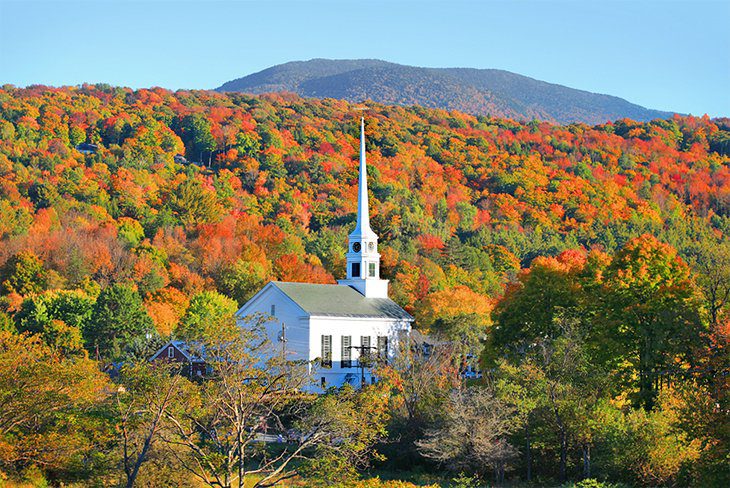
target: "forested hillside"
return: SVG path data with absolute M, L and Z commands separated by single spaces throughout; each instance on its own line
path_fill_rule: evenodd
M 588 92 L 538 80 L 507 71 L 494 69 L 450 68 L 427 68 L 403 65 L 373 59 L 345 60 L 314 59 L 306 61 L 296 61 L 274 66 L 261 71 L 223 84 L 217 91 L 257 94 L 273 92 L 291 92 L 307 97 L 344 99 L 353 102 L 373 100 L 379 103 L 399 105 L 412 105 L 461 111 L 477 115 L 489 115 L 521 120 L 535 119 L 560 123 L 582 122 L 587 123 L 600 123 L 625 117 L 642 121 L 670 117 L 671 113 L 648 109 L 614 96 Z
M 591 475 L 591 448 L 597 472 L 612 479 L 655 486 L 677 482 L 721 486 L 727 451 L 727 312 L 730 284 L 730 121 L 686 116 L 641 123 L 625 119 L 601 125 L 530 123 L 415 107 L 374 105 L 365 113 L 372 227 L 381 238 L 382 276 L 391 280 L 390 296 L 415 316 L 417 328 L 463 346 L 441 364 L 422 372 L 380 371 L 397 396 L 381 419 L 402 457 L 437 460 L 452 470 L 486 476 L 544 476 L 562 480 Z M 57 479 L 89 479 L 98 465 L 120 466 L 93 452 L 120 445 L 108 416 L 96 415 L 112 390 L 87 358 L 106 364 L 146 357 L 168 337 L 186 337 L 222 320 L 270 280 L 332 283 L 344 274 L 346 237 L 355 222 L 359 112 L 345 101 L 273 95 L 252 96 L 201 91 L 135 90 L 99 85 L 61 88 L 0 88 L 0 360 L 0 405 L 11 405 L 0 413 L 0 471 L 23 473 L 32 460 Z M 485 442 L 494 448 L 479 458 L 440 451 L 451 426 L 472 420 L 448 418 L 449 412 L 496 412 Z M 71 418 L 40 411 L 33 422 L 22 413 L 37 405 L 16 377 L 26 366 L 56 364 L 27 373 L 33 380 L 56 371 L 43 394 L 53 403 L 69 384 L 75 396 L 58 408 L 75 412 Z M 483 348 L 482 366 L 495 375 L 489 389 L 496 397 L 452 395 L 455 364 Z M 368 413 L 381 396 L 339 400 Z M 376 426 L 367 441 L 357 438 L 352 445 L 370 446 L 386 429 Z M 356 451 L 351 465 L 358 466 L 365 454 Z M 80 417 L 88 431 L 73 428 Z M 60 449 L 38 449 L 39 442 Z
M 267 279 L 330 282 L 344 274 L 344 247 L 356 211 L 357 116 L 346 102 L 241 95 L 85 86 L 81 88 L 5 88 L 0 92 L 2 197 L 0 201 L 0 259 L 9 274 L 18 253 L 41 260 L 46 281 L 39 288 L 73 289 L 130 280 L 139 287 L 162 332 L 168 332 L 174 315 L 169 295 L 181 298 L 205 289 L 216 289 L 242 303 Z M 648 232 L 682 249 L 705 234 L 717 239 L 729 230 L 730 174 L 726 131 L 709 119 L 683 118 L 642 123 L 623 120 L 601 126 L 526 124 L 434 110 L 373 106 L 366 123 L 374 227 L 382 241 L 384 276 L 392 280 L 393 295 L 426 325 L 449 291 L 497 297 L 510 274 L 540 255 L 554 255 L 565 249 L 598 247 L 611 252 L 630 238 Z M 3 291 L 12 310 L 25 290 L 6 281 Z M 83 155 L 73 147 L 85 142 L 99 145 L 96 154 Z M 174 163 L 175 154 L 183 154 L 193 163 Z

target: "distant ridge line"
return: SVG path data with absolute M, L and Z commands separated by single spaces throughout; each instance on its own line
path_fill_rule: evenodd
M 375 59 L 334 60 L 318 58 L 305 61 L 294 61 L 282 64 L 224 83 L 215 91 L 257 94 L 273 92 L 292 92 L 305 97 L 342 99 L 357 103 L 369 99 L 379 103 L 395 105 L 412 105 L 461 111 L 477 115 L 490 115 L 523 120 L 535 119 L 564 124 L 578 122 L 597 124 L 628 117 L 640 121 L 671 117 L 675 113 L 649 109 L 612 95 L 594 93 L 543 81 L 503 70 L 468 68 L 426 68 L 403 65 Z

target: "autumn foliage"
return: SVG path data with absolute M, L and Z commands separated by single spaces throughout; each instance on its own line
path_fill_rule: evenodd
M 83 417 L 87 395 L 105 388 L 90 359 L 109 365 L 123 357 L 147 358 L 149 349 L 169 337 L 195 336 L 252 296 L 270 280 L 333 283 L 344 275 L 346 241 L 356 219 L 359 121 L 354 108 L 345 101 L 303 99 L 293 95 L 252 96 L 201 91 L 135 90 L 105 85 L 84 85 L 76 87 L 0 87 L 0 335 L 2 352 L 27 348 L 28 357 L 55 361 L 58 376 L 44 394 L 61 397 L 61 408 Z M 594 126 L 524 122 L 417 107 L 407 108 L 370 104 L 366 125 L 372 227 L 380 237 L 381 275 L 390 281 L 390 296 L 416 317 L 416 327 L 447 337 L 465 362 L 476 345 L 502 346 L 492 357 L 511 362 L 540 341 L 555 340 L 550 347 L 563 348 L 562 334 L 577 322 L 586 323 L 587 350 L 624 386 L 622 408 L 667 406 L 660 415 L 674 415 L 671 404 L 684 392 L 662 389 L 657 375 L 717 371 L 726 368 L 730 289 L 730 183 L 729 120 L 687 116 L 641 123 L 625 119 Z M 681 455 L 636 461 L 642 481 L 664 483 L 677 479 L 677 459 L 692 462 L 700 451 L 689 441 Z M 50 443 L 69 432 L 69 426 L 41 416 L 39 425 L 20 417 L 10 435 L 31 435 Z M 520 379 L 532 377 L 549 391 L 552 362 L 538 374 L 533 364 L 514 364 Z M 0 455 L 14 467 L 32 448 L 0 439 Z M 726 402 L 727 379 L 718 375 L 701 384 Z M 2 367 L 33 376 L 33 367 L 7 353 Z M 652 420 L 662 441 L 665 416 L 624 417 L 640 426 Z M 574 433 L 586 449 L 591 427 L 577 422 Z M 68 450 L 104 442 L 77 434 Z M 564 391 L 581 391 L 583 378 L 577 369 Z M 721 463 L 724 451 L 713 443 L 711 461 Z M 61 380 L 80 386 L 78 393 L 64 391 Z M 60 461 L 47 457 L 48 466 L 65 470 Z M 83 369 L 85 377 L 73 377 L 72 363 Z M 706 418 L 722 417 L 711 404 Z M 651 448 L 666 453 L 658 440 Z
M 133 91 L 99 84 L 70 88 L 5 86 L 0 92 L 0 260 L 4 264 L 3 287 L 12 309 L 13 296 L 53 289 L 78 289 L 93 283 L 103 287 L 114 281 L 134 282 L 163 335 L 169 333 L 181 312 L 161 298 L 216 289 L 242 302 L 267 280 L 332 282 L 343 273 L 344 245 L 355 212 L 357 123 L 346 101 L 306 100 L 287 95 L 262 97 L 155 89 Z M 712 150 L 728 126 L 705 118 L 685 117 L 642 123 L 624 120 L 593 127 L 578 124 L 562 127 L 539 122 L 522 123 L 437 110 L 375 106 L 366 118 L 373 224 L 382 239 L 384 275 L 393 281 L 393 293 L 410 312 L 427 296 L 431 303 L 465 288 L 488 297 L 497 296 L 518 262 L 525 266 L 538 255 L 553 255 L 565 249 L 600 247 L 611 251 L 642 231 L 661 235 L 677 220 L 700 221 L 722 233 L 729 208 L 730 180 L 727 155 Z M 97 145 L 89 155 L 74 149 L 84 143 Z M 23 277 L 10 269 L 23 261 Z

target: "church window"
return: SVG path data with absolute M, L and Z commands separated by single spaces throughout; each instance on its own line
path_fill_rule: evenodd
M 341 366 L 343 368 L 352 368 L 351 357 L 351 336 L 341 336 L 341 344 L 342 348 L 341 355 L 342 353 Z
M 272 304 L 270 308 L 270 314 L 272 317 L 276 315 L 276 309 L 275 304 Z
M 174 358 L 174 348 L 171 346 L 169 346 L 168 349 L 168 358 Z
M 352 263 L 351 270 L 351 274 L 353 278 L 359 278 L 360 276 L 360 263 Z
M 321 366 L 325 368 L 332 368 L 332 335 L 321 335 L 321 350 L 322 348 L 321 357 Z
M 325 377 L 321 377 L 321 388 L 326 388 L 326 379 Z
M 378 355 L 381 360 L 387 359 L 388 351 L 388 340 L 387 336 L 378 336 L 377 341 Z
M 368 264 L 369 268 L 368 269 L 369 277 L 376 277 L 376 264 L 374 263 L 370 263 Z

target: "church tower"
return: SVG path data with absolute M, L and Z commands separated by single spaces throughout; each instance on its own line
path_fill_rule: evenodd
M 378 237 L 370 227 L 367 182 L 364 122 L 364 116 L 361 121 L 360 156 L 358 195 L 358 207 L 356 227 L 349 236 L 348 251 L 346 255 L 347 263 L 347 278 L 343 280 L 338 280 L 338 284 L 353 287 L 367 298 L 388 298 L 388 280 L 380 280 L 380 255 L 378 251 Z

